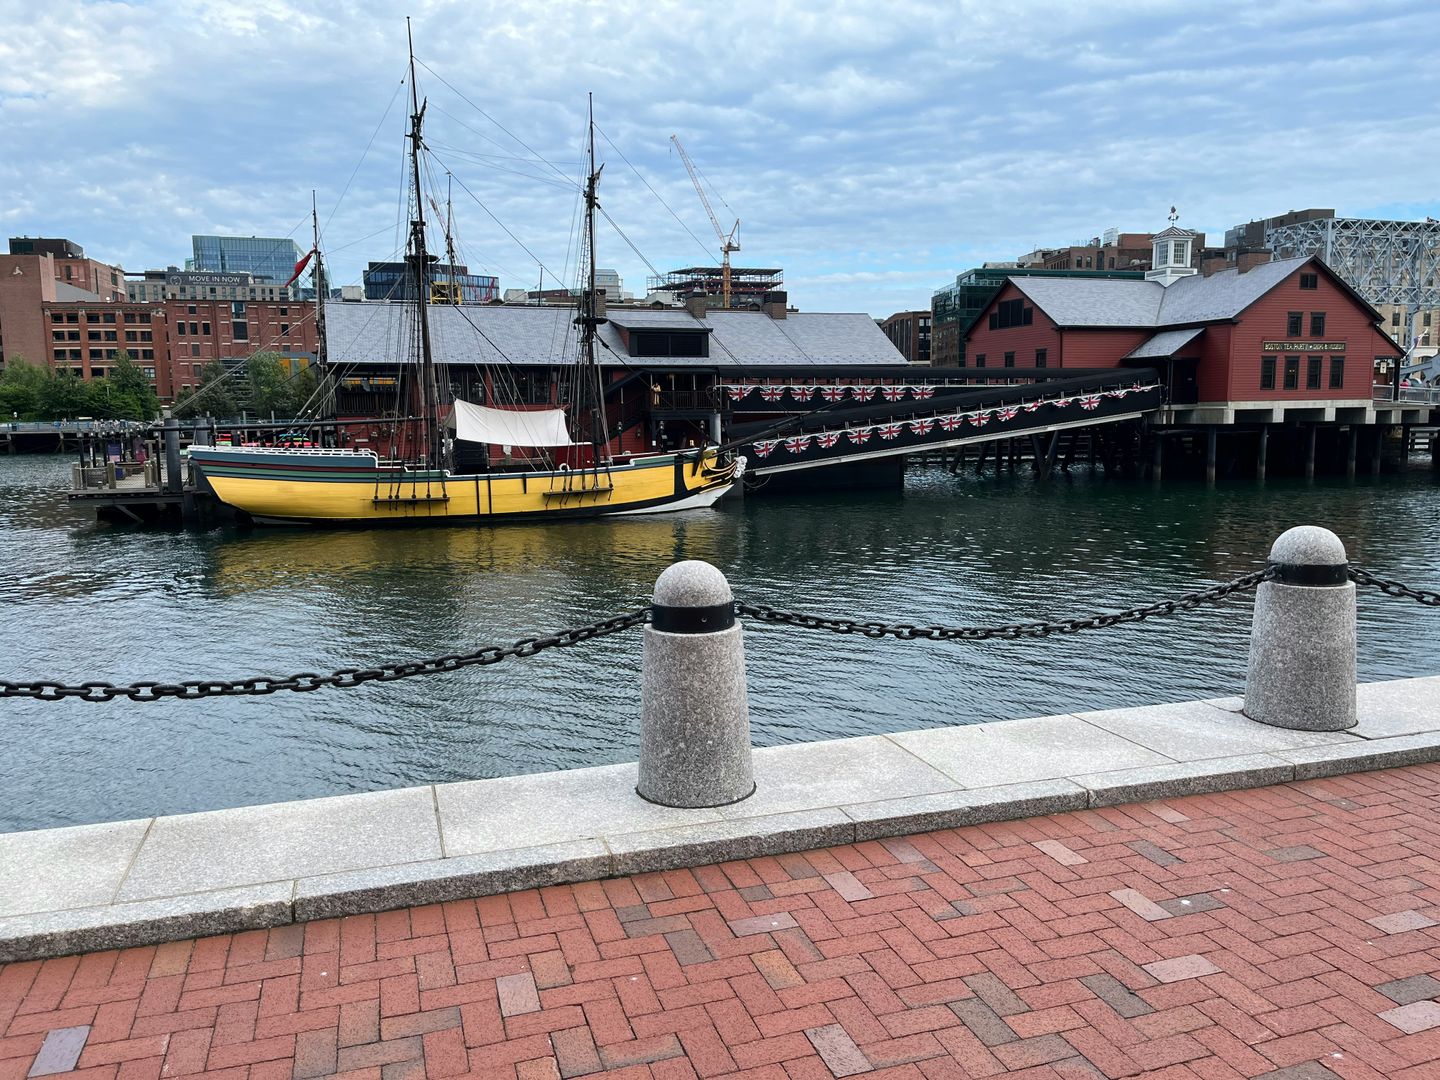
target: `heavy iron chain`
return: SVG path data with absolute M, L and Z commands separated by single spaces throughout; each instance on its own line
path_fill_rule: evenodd
M 1385 579 L 1362 569 L 1351 567 L 1349 571 L 1349 578 L 1358 585 L 1375 587 L 1387 595 L 1412 599 L 1427 606 L 1440 607 L 1440 592 L 1410 587 L 1396 581 Z
M 973 641 L 1042 638 L 1054 633 L 1073 633 L 1168 615 L 1219 601 L 1232 594 L 1252 589 L 1275 575 L 1268 567 L 1229 582 L 1173 599 L 1123 611 L 1078 618 L 987 627 L 959 627 L 882 622 L 823 617 L 740 603 L 735 607 L 739 614 L 767 622 L 876 638 L 892 637 L 902 640 L 960 640 Z
M 350 688 L 373 682 L 387 682 L 415 676 L 450 672 L 473 666 L 492 665 L 514 657 L 529 657 L 551 648 L 564 648 L 626 630 L 649 620 L 648 607 L 548 636 L 524 639 L 507 646 L 490 645 L 466 654 L 449 654 L 423 660 L 397 662 L 369 668 L 345 668 L 326 675 L 305 672 L 285 678 L 258 677 L 241 680 L 191 680 L 175 683 L 144 681 L 121 686 L 95 680 L 71 686 L 53 682 L 20 683 L 0 680 L 0 698 L 19 697 L 48 701 L 73 698 L 85 701 L 107 701 L 123 697 L 140 703 L 170 698 L 189 700 L 204 697 L 265 695 L 281 691 L 308 692 L 327 687 Z
M 488 645 L 469 653 L 443 655 L 425 660 L 403 661 L 367 668 L 344 668 L 327 675 L 303 672 L 284 678 L 256 677 L 240 680 L 190 680 L 174 683 L 141 681 L 122 686 L 95 680 L 72 686 L 52 681 L 18 682 L 0 680 L 0 698 L 27 698 L 46 701 L 68 699 L 101 702 L 123 697 L 140 703 L 171 698 L 186 700 L 222 696 L 259 696 L 281 691 L 308 692 L 328 687 L 345 688 L 496 664 L 513 657 L 529 657 L 552 648 L 563 648 L 618 633 L 649 621 L 650 610 L 645 608 L 543 637 L 522 639 L 508 646 Z M 1042 638 L 1054 633 L 1074 633 L 1169 615 L 1220 601 L 1233 594 L 1248 591 L 1277 576 L 1269 567 L 1219 585 L 1137 608 L 1080 618 L 984 627 L 957 627 L 830 618 L 735 601 L 735 613 L 764 622 L 877 638 L 892 637 L 902 640 L 1010 640 Z M 1359 585 L 1372 586 L 1391 596 L 1410 598 L 1428 606 L 1440 607 L 1440 592 L 1412 588 L 1352 566 L 1348 577 Z

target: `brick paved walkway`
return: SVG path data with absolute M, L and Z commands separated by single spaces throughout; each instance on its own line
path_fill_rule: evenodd
M 221 937 L 0 967 L 0 1080 L 66 1072 L 91 1080 L 202 1076 L 216 1080 L 303 1080 L 337 1073 L 354 1080 L 433 1080 L 462 1075 L 540 1080 L 598 1074 L 627 1080 L 724 1076 L 792 1080 L 854 1075 L 925 1080 L 1004 1075 L 1031 1078 L 1154 1077 L 1435 1080 L 1440 1074 L 1440 764 L 988 826 Z

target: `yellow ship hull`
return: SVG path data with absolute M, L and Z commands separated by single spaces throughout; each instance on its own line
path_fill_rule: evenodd
M 335 450 L 192 447 L 191 459 L 218 499 L 262 522 L 405 523 L 482 521 L 489 522 L 578 519 L 625 514 L 654 513 L 712 505 L 735 484 L 737 463 L 721 463 L 714 450 L 637 459 L 611 468 L 456 475 L 436 470 L 413 470 L 379 462 L 373 453 Z

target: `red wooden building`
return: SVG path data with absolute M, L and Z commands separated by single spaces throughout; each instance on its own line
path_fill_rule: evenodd
M 1381 328 L 1382 316 L 1316 257 L 1299 258 L 1201 276 L 1187 264 L 1194 234 L 1173 227 L 1153 237 L 1154 267 L 1143 280 L 1026 277 L 1009 280 L 976 321 L 966 339 L 972 366 L 1036 368 L 1150 367 L 1161 370 L 1175 420 L 1200 423 L 1279 422 L 1293 409 L 1305 410 L 1290 419 L 1373 422 L 1372 386 L 1375 361 L 1400 357 L 1403 351 Z

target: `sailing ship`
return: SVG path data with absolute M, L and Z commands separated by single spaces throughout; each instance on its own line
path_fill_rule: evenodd
M 595 349 L 597 327 L 604 324 L 596 294 L 595 217 L 601 168 L 596 168 L 592 104 L 587 148 L 588 176 L 584 187 L 586 287 L 580 291 L 577 324 L 581 332 L 574 400 L 561 408 L 496 408 L 456 399 L 445 403 L 432 351 L 428 310 L 433 297 L 421 175 L 423 106 L 417 93 L 413 44 L 410 49 L 410 119 L 408 155 L 414 197 L 406 260 L 414 288 L 416 352 L 407 386 L 411 415 L 389 421 L 393 430 L 386 459 L 370 449 L 297 447 L 193 446 L 189 458 L 219 499 L 263 523 L 376 523 L 544 521 L 655 513 L 711 506 L 733 486 L 744 463 L 719 447 L 709 445 L 674 452 L 624 457 L 612 454 Z M 523 467 L 487 468 L 477 472 L 453 471 L 455 441 L 532 452 Z M 323 346 L 323 290 L 317 290 L 317 329 Z

